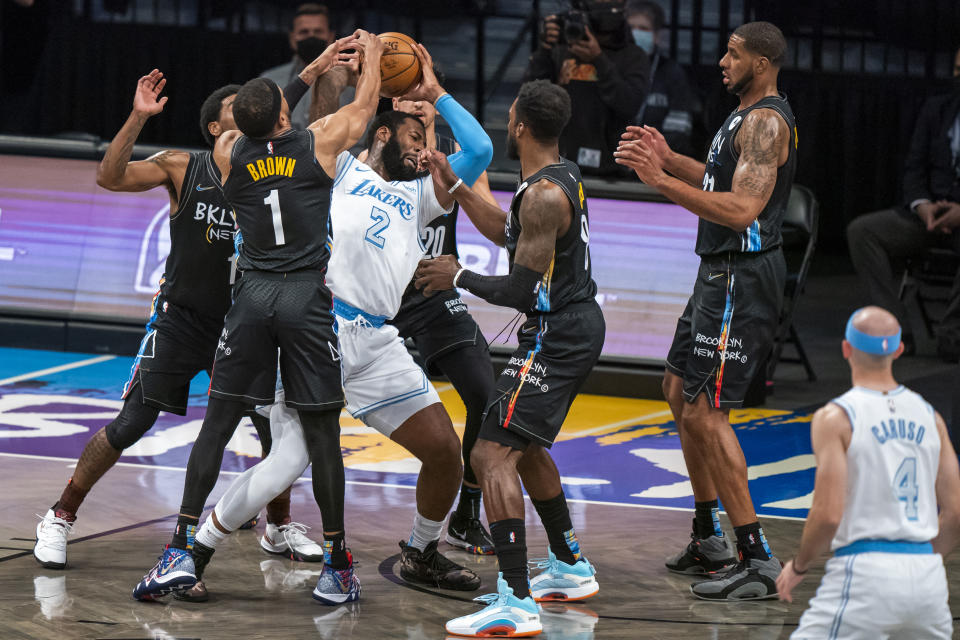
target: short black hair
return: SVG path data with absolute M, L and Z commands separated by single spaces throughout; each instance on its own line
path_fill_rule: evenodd
M 780 29 L 771 23 L 763 21 L 742 24 L 731 34 L 743 39 L 745 48 L 753 53 L 767 58 L 773 66 L 779 68 L 785 59 L 787 44 L 784 36 Z
M 279 114 L 275 107 L 275 93 L 280 91 L 273 81 L 266 78 L 256 78 L 247 82 L 241 87 L 233 104 L 233 115 L 239 129 L 246 135 L 253 138 L 262 138 L 267 136 L 273 129 L 277 122 Z
M 650 19 L 653 26 L 654 31 L 658 31 L 663 28 L 666 21 L 665 12 L 659 3 L 648 0 L 629 0 L 623 13 L 628 17 L 635 14 L 644 14 Z
M 395 135 L 399 126 L 407 119 L 414 120 L 423 126 L 423 121 L 417 116 L 413 114 L 401 111 L 388 110 L 378 114 L 372 122 L 365 141 L 365 148 L 370 149 L 375 141 L 376 133 L 381 127 L 385 126 L 390 130 L 391 135 Z
M 558 139 L 571 116 L 571 105 L 569 96 L 563 88 L 546 80 L 527 81 L 521 86 L 517 97 L 515 111 L 517 120 L 529 127 L 534 138 L 540 141 L 550 141 Z
M 305 3 L 298 6 L 291 20 L 291 29 L 296 18 L 305 15 L 322 15 L 327 18 L 328 24 L 329 26 L 330 18 L 328 9 L 325 5 L 317 3 Z
M 239 84 L 230 84 L 217 89 L 206 98 L 201 107 L 200 122 L 200 126 L 203 137 L 209 146 L 213 147 L 215 143 L 215 139 L 208 129 L 208 124 L 219 120 L 223 100 L 228 97 L 237 94 L 241 87 Z

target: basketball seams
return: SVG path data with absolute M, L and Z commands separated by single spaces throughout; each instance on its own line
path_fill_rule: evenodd
M 407 65 L 395 73 L 389 76 L 381 78 L 381 82 L 385 82 L 397 77 L 406 72 L 415 65 L 417 58 L 416 54 L 403 52 L 390 53 L 390 57 L 396 57 L 409 56 L 411 59 Z
M 377 36 L 384 42 L 385 50 L 381 57 L 381 95 L 391 97 L 403 94 L 419 80 L 421 75 L 420 62 L 416 50 L 416 42 L 405 34 L 394 32 L 386 32 Z M 402 90 L 400 84 L 406 85 Z

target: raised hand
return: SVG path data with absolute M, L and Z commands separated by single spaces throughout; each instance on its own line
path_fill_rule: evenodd
M 301 79 L 309 85 L 318 77 L 337 65 L 348 65 L 352 57 L 358 57 L 358 53 L 344 53 L 345 50 L 354 49 L 357 45 L 357 38 L 355 34 L 337 40 L 332 43 L 316 58 L 308 64 L 300 74 Z
M 433 63 L 432 58 L 427 50 L 423 45 L 419 43 L 415 45 L 414 50 L 420 60 L 421 66 L 421 81 L 406 94 L 400 97 L 401 100 L 408 100 L 412 101 L 421 100 L 425 100 L 434 103 L 444 92 L 437 79 L 433 71 Z
M 353 35 L 357 39 L 356 46 L 361 52 L 361 61 L 379 65 L 379 61 L 384 49 L 383 41 L 376 35 L 366 31 L 358 29 Z
M 643 139 L 632 141 L 621 141 L 613 155 L 616 163 L 633 169 L 641 180 L 648 185 L 655 187 L 660 179 L 666 175 L 663 169 L 663 160 L 654 148 Z
M 425 149 L 420 152 L 418 159 L 418 171 L 427 170 L 438 184 L 444 188 L 449 190 L 457 181 L 457 177 L 449 163 L 446 155 L 435 149 Z
M 148 74 L 139 79 L 134 97 L 133 106 L 134 112 L 148 117 L 158 114 L 162 111 L 169 97 L 159 97 L 167 81 L 158 69 L 154 69 Z

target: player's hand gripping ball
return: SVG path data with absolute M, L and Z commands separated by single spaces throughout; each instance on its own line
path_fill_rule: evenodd
M 378 35 L 384 46 L 384 50 L 380 60 L 381 86 L 380 94 L 385 97 L 398 97 L 403 95 L 420 82 L 422 74 L 420 60 L 415 50 L 415 41 L 404 34 L 395 32 L 387 32 Z

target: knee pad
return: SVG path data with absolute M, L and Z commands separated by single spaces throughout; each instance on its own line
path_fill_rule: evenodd
M 105 433 L 108 441 L 113 448 L 121 451 L 135 444 L 155 423 L 159 414 L 159 409 L 143 404 L 141 386 L 137 385 L 133 392 L 128 396 L 118 416 L 106 426 Z

